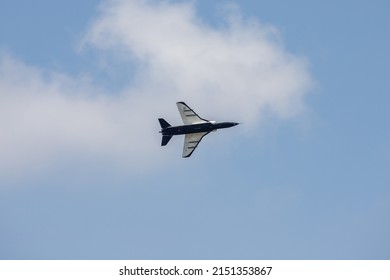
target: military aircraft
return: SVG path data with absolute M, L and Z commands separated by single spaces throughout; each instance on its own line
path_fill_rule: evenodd
M 161 146 L 167 145 L 171 138 L 175 135 L 185 135 L 184 145 L 183 150 L 182 157 L 185 158 L 190 157 L 204 136 L 213 131 L 220 129 L 232 127 L 237 125 L 240 123 L 232 122 L 222 122 L 210 121 L 202 118 L 198 115 L 187 105 L 183 102 L 176 102 L 177 106 L 184 124 L 180 126 L 172 126 L 166 121 L 162 118 L 158 119 L 162 130 L 158 132 L 162 134 L 162 139 Z

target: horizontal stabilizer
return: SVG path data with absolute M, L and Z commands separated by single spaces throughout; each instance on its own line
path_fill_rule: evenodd
M 160 124 L 161 128 L 166 128 L 171 126 L 168 122 L 161 118 L 158 119 Z
M 172 137 L 172 135 L 164 135 L 163 137 L 162 135 L 162 139 L 161 146 L 163 146 L 167 145 L 170 140 Z

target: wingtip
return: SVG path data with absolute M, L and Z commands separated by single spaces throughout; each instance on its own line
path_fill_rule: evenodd
M 192 155 L 193 151 L 189 154 L 184 154 L 183 153 L 182 158 L 188 158 Z

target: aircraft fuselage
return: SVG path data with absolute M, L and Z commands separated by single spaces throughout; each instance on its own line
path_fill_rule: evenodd
M 189 125 L 173 126 L 165 128 L 164 128 L 159 132 L 163 135 L 177 135 L 190 134 L 204 132 L 210 132 L 219 129 L 227 128 L 232 127 L 238 125 L 238 123 L 232 122 L 208 122 L 204 123 L 194 124 Z

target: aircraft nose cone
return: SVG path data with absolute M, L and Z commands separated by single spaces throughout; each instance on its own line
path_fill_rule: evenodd
M 236 122 L 231 122 L 230 125 L 230 127 L 233 127 L 239 125 L 237 124 L 241 124 Z

